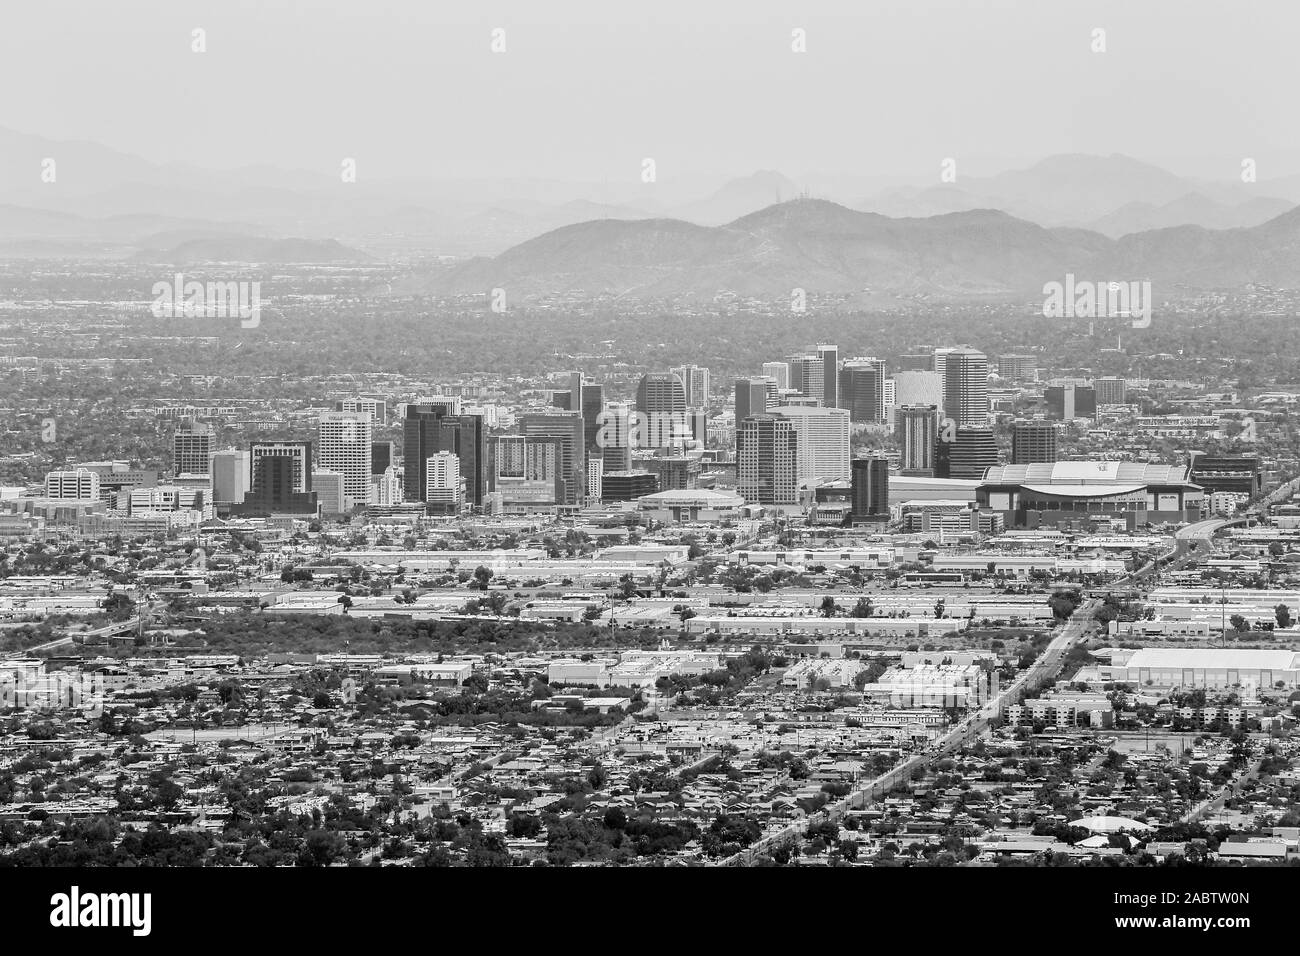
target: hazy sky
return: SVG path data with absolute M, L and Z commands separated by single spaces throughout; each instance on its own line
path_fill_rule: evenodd
M 158 161 L 186 161 L 213 167 L 267 164 L 337 173 L 341 156 L 354 156 L 367 177 L 537 177 L 590 181 L 638 178 L 642 157 L 654 157 L 661 180 L 672 175 L 738 175 L 768 167 L 796 177 L 812 171 L 929 178 L 944 157 L 957 157 L 964 174 L 990 173 L 1062 152 L 1125 153 L 1187 175 L 1233 179 L 1246 155 L 1257 159 L 1260 179 L 1299 172 L 1300 4 L 1293 0 L 1089 0 L 826 0 L 522 0 L 321 0 L 317 2 L 43 0 L 32 4 L 9 1 L 0 31 L 0 125 L 49 137 L 93 140 Z M 207 30 L 207 53 L 191 53 L 191 29 Z M 791 30 L 807 30 L 807 53 L 791 52 Z M 507 52 L 490 52 L 491 30 L 505 28 Z M 1105 28 L 1107 52 L 1092 53 L 1092 30 Z

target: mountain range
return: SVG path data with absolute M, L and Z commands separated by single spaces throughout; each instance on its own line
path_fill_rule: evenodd
M 1194 225 L 1152 230 L 1114 239 L 1082 228 L 1046 228 L 989 208 L 918 218 L 892 218 L 817 199 L 799 199 L 773 205 L 722 226 L 708 227 L 671 219 L 629 221 L 599 220 L 559 228 L 490 258 L 480 258 L 394 286 L 394 294 L 471 294 L 504 287 L 516 298 L 560 294 L 611 294 L 631 299 L 712 298 L 721 293 L 767 298 L 788 297 L 795 288 L 821 293 L 968 298 L 1041 296 L 1043 285 L 1072 273 L 1079 279 L 1100 282 L 1150 280 L 1157 297 L 1163 292 L 1236 288 L 1250 283 L 1300 289 L 1300 207 L 1257 226 L 1214 231 Z
M 1194 180 L 1126 156 L 1056 155 L 1024 168 L 930 185 L 889 185 L 873 174 L 787 176 L 771 169 L 706 186 L 665 178 L 662 182 L 570 183 L 547 180 L 371 180 L 362 173 L 357 182 L 342 184 L 336 170 L 288 170 L 264 164 L 226 171 L 157 163 L 92 142 L 55 140 L 0 128 L 0 256 L 98 256 L 179 262 L 249 258 L 268 262 L 436 258 L 454 263 L 397 285 L 411 291 L 477 291 L 506 284 L 526 294 L 580 289 L 630 295 L 786 294 L 795 286 L 813 291 L 955 296 L 1016 295 L 1066 271 L 1147 278 L 1178 288 L 1223 288 L 1250 281 L 1289 287 L 1295 280 L 1295 206 L 1300 200 L 1300 175 L 1242 182 L 1230 174 L 1217 181 Z M 57 179 L 46 183 L 41 176 L 47 158 L 57 161 Z
M 548 179 L 374 181 L 361 172 L 356 182 L 343 184 L 334 169 L 283 169 L 264 164 L 220 171 L 178 163 L 160 164 L 95 143 L 51 139 L 0 128 L 0 248 L 22 256 L 23 241 L 57 252 L 61 246 L 125 257 L 158 245 L 154 235 L 178 233 L 189 239 L 231 237 L 334 239 L 387 259 L 409 254 L 443 256 L 496 255 L 550 230 L 591 220 L 676 220 L 717 227 L 802 194 L 900 220 L 993 208 L 1046 228 L 1083 228 L 1112 238 L 1171 226 L 1198 225 L 1208 229 L 1246 228 L 1266 222 L 1300 202 L 1300 176 L 1266 178 L 1249 184 L 1230 176 L 1214 182 L 1188 178 L 1126 156 L 1058 155 L 989 177 L 961 176 L 949 183 L 880 186 L 888 179 L 859 174 L 804 173 L 794 178 L 770 169 L 723 181 L 666 177 L 653 184 L 631 177 L 616 183 L 555 182 Z M 56 181 L 43 181 L 46 160 L 56 162 Z

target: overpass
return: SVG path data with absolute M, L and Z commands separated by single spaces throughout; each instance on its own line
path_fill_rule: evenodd
M 23 649 L 22 654 L 40 653 L 46 651 L 52 651 L 60 647 L 74 643 L 74 637 L 88 638 L 112 636 L 137 630 L 140 625 L 140 617 L 135 617 L 79 634 L 69 634 L 48 642 L 28 648 Z

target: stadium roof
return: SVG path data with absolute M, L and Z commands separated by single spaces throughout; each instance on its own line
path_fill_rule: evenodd
M 1059 485 L 1132 485 L 1136 488 L 1145 485 L 1189 485 L 1188 468 L 1183 466 L 1124 461 L 1060 461 L 1062 462 L 995 466 L 987 470 L 984 484 Z

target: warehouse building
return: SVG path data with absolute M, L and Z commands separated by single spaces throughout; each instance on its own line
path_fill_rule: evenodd
M 1300 674 L 1300 654 L 1295 651 L 1263 649 L 1142 648 L 1123 661 L 1118 656 L 1112 664 L 1101 668 L 1102 678 L 1141 685 L 1228 690 L 1236 687 L 1259 690 L 1271 689 L 1279 682 L 1288 687 L 1294 687 Z

